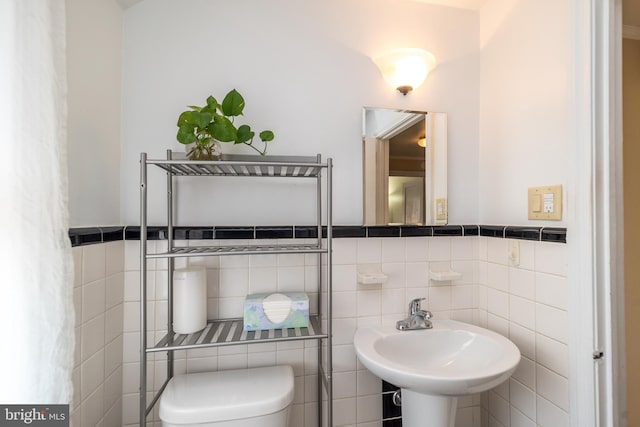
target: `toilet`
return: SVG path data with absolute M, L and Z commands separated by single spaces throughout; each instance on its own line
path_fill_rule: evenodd
M 159 401 L 159 414 L 163 427 L 184 427 L 188 426 L 209 427 L 288 427 L 294 392 L 294 375 L 291 366 L 279 366 L 177 375 L 170 380 Z

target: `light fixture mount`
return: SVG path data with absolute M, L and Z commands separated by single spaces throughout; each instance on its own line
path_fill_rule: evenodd
M 409 85 L 403 85 L 396 88 L 401 93 L 406 96 L 407 94 L 413 90 L 413 87 Z

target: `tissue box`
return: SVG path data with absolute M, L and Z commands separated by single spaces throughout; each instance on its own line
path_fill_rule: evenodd
M 307 327 L 309 322 L 309 300 L 307 294 L 291 292 L 292 293 L 262 293 L 247 295 L 244 304 L 244 330 L 249 331 L 272 329 L 278 329 L 300 327 Z

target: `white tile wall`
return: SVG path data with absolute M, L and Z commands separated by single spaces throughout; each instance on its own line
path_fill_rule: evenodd
M 76 247 L 72 249 L 75 270 L 74 289 L 74 299 L 76 314 L 76 343 L 73 375 L 74 395 L 71 407 L 71 422 L 74 427 L 93 426 L 112 427 L 121 426 L 122 410 L 123 309 L 124 272 L 124 242 L 119 242 Z
M 381 416 L 380 381 L 357 362 L 352 340 L 357 327 L 370 324 L 391 324 L 406 314 L 410 298 L 426 297 L 425 305 L 438 318 L 452 318 L 485 326 L 509 337 L 521 349 L 523 360 L 509 382 L 483 395 L 459 399 L 456 427 L 499 426 L 568 426 L 566 244 L 520 241 L 520 265 L 509 264 L 510 240 L 479 237 L 413 237 L 373 239 L 334 239 L 334 314 L 335 426 L 380 427 Z M 76 264 L 75 303 L 78 314 L 76 360 L 73 376 L 76 387 L 72 417 L 76 426 L 136 425 L 138 414 L 139 330 L 139 242 L 127 241 L 73 248 Z M 177 266 L 200 265 L 207 267 L 208 289 L 208 316 L 213 317 L 239 317 L 245 292 L 303 290 L 314 293 L 318 267 L 314 256 L 265 256 L 180 259 Z M 296 389 L 292 419 L 294 427 L 314 427 L 316 418 L 317 350 L 314 342 L 238 346 L 176 352 L 176 373 L 252 367 L 286 363 L 295 367 Z M 149 261 L 149 341 L 158 340 L 166 327 L 166 260 Z M 366 264 L 366 268 L 379 267 L 390 279 L 380 288 L 360 287 L 357 283 L 357 268 Z M 166 364 L 160 354 L 148 371 L 148 388 L 153 391 L 165 380 Z M 463 274 L 462 279 L 443 283 L 429 280 L 429 269 L 452 269 Z M 151 250 L 167 242 L 148 242 Z M 157 424 L 157 407 L 150 419 Z M 189 241 L 190 246 L 203 242 Z
M 270 291 L 315 291 L 316 287 L 308 283 L 316 279 L 317 267 L 315 258 L 296 255 L 280 255 L 276 256 L 244 256 L 191 258 L 182 262 L 181 266 L 200 265 L 207 269 L 208 293 L 208 318 L 241 317 L 244 297 L 247 293 Z M 315 414 L 315 393 L 317 381 L 317 348 L 315 342 L 246 345 L 175 352 L 177 373 L 185 373 L 265 366 L 276 364 L 288 364 L 293 366 L 296 378 L 293 417 L 302 427 L 305 417 L 313 419 L 308 413 Z M 124 368 L 126 380 L 123 385 L 123 425 L 136 425 L 138 418 L 139 327 L 139 242 L 127 241 L 125 245 L 125 285 Z M 149 276 L 154 278 L 154 291 L 149 293 L 149 322 L 153 330 L 151 342 L 158 339 L 166 332 L 167 264 L 158 262 L 150 270 Z M 166 378 L 166 364 L 162 355 L 157 354 L 155 363 L 150 363 L 147 388 L 154 391 L 160 387 Z M 219 244 L 236 244 L 249 243 L 235 240 L 215 242 Z M 157 405 L 156 410 L 148 419 L 158 425 Z M 341 338 L 343 342 L 350 342 L 352 336 Z M 190 245 L 198 245 L 205 242 L 189 241 Z M 355 313 L 355 305 L 348 307 L 350 313 Z M 355 331 L 355 323 L 347 327 Z M 161 242 L 150 242 L 152 246 Z M 309 296 L 315 299 L 315 292 Z M 188 242 L 176 242 L 183 245 Z
M 408 300 L 418 297 L 426 297 L 425 305 L 439 318 L 458 318 L 473 322 L 477 302 L 477 263 L 474 259 L 479 251 L 477 239 L 457 237 L 416 238 L 352 239 L 335 239 L 333 281 L 335 426 L 379 426 L 382 415 L 380 395 L 381 382 L 358 363 L 352 343 L 358 325 L 391 323 L 406 315 Z M 215 263 L 208 258 L 190 259 L 186 262 L 205 266 L 208 270 L 209 317 L 233 317 L 242 315 L 242 304 L 245 293 L 268 291 L 315 291 L 317 268 L 315 256 L 274 256 L 222 257 Z M 317 350 L 313 341 L 302 343 L 265 344 L 183 352 L 177 352 L 177 372 L 191 372 L 260 366 L 274 364 L 292 364 L 296 375 L 296 394 L 293 413 L 294 427 L 314 427 L 316 418 Z M 124 334 L 124 378 L 134 378 L 123 383 L 123 424 L 132 426 L 137 420 L 138 318 L 138 268 L 139 242 L 127 241 L 125 245 Z M 150 297 L 150 312 L 155 307 L 155 336 L 163 334 L 166 305 L 166 264 L 157 262 L 154 267 L 155 292 Z M 358 265 L 381 268 L 389 277 L 388 283 L 378 288 L 360 287 L 357 283 Z M 460 406 L 461 420 L 471 420 L 472 424 L 458 424 L 459 427 L 480 426 L 480 399 L 470 399 Z M 450 284 L 429 281 L 429 269 L 450 269 L 456 266 L 463 272 L 463 278 Z M 156 390 L 164 379 L 164 372 L 158 371 L 153 380 L 149 379 L 149 387 Z M 157 410 L 152 419 L 157 421 Z M 239 244 L 234 241 L 221 243 Z
M 478 241 L 479 247 L 478 267 L 479 275 L 479 324 L 507 336 L 518 346 L 522 354 L 522 361 L 511 379 L 501 387 L 508 390 L 500 396 L 495 390 L 488 393 L 488 399 L 483 399 L 482 414 L 483 425 L 503 427 L 538 426 L 549 426 L 560 427 L 568 425 L 568 369 L 567 252 L 566 245 L 558 243 L 518 241 L 480 237 Z M 509 254 L 513 241 L 520 245 L 520 261 L 518 265 L 512 265 Z

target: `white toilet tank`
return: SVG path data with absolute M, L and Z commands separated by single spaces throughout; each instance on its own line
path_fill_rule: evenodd
M 275 366 L 258 368 L 177 375 L 170 380 L 159 401 L 159 414 L 163 427 L 191 426 L 206 427 L 288 427 L 291 403 L 294 395 L 294 376 L 291 366 Z

